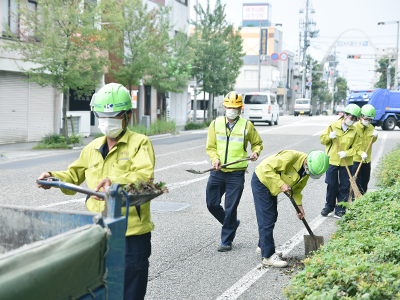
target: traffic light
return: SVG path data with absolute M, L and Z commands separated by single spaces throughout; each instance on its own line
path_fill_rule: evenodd
M 347 58 L 350 59 L 360 59 L 361 57 L 361 55 L 347 55 Z

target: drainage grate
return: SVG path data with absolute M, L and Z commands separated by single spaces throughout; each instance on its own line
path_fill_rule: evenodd
M 178 203 L 160 202 L 156 202 L 152 201 L 151 204 L 151 211 L 167 211 L 174 212 L 183 210 L 191 206 L 191 205 L 183 203 Z

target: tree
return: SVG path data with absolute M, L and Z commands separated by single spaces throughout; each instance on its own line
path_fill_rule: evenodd
M 193 62 L 192 74 L 201 85 L 200 89 L 203 93 L 216 94 L 218 95 L 226 93 L 233 89 L 237 78 L 240 73 L 240 69 L 243 64 L 242 58 L 244 54 L 243 52 L 242 39 L 240 32 L 241 28 L 235 30 L 232 24 L 228 24 L 226 20 L 225 9 L 225 5 L 222 5 L 220 0 L 217 0 L 213 11 L 211 11 L 209 1 L 205 10 L 200 4 L 199 8 L 195 7 L 196 12 L 199 17 L 198 23 L 192 22 L 196 26 L 197 30 L 192 37 L 192 44 L 195 54 Z M 210 104 L 209 108 L 212 108 Z
M 113 45 L 118 37 L 117 32 L 111 28 L 101 29 L 100 22 L 104 20 L 110 21 L 114 20 L 117 4 L 114 0 L 102 1 L 98 6 L 85 3 L 84 7 L 81 0 L 37 0 L 38 9 L 32 9 L 27 6 L 27 1 L 18 1 L 18 14 L 12 15 L 12 22 L 18 23 L 18 33 L 12 33 L 10 28 L 6 28 L 9 40 L 4 40 L 4 49 L 16 51 L 22 55 L 24 62 L 30 61 L 35 65 L 29 69 L 20 69 L 28 77 L 28 81 L 37 83 L 42 86 L 51 86 L 64 94 L 63 109 L 63 123 L 64 135 L 69 142 L 66 114 L 67 103 L 69 98 L 69 90 L 74 88 L 79 94 L 90 93 L 99 84 L 105 69 L 109 64 L 107 52 L 103 51 Z
M 378 81 L 374 86 L 375 88 L 379 88 L 386 89 L 387 87 L 387 77 L 389 61 L 388 59 L 380 59 L 378 63 L 379 63 L 379 68 L 375 71 L 381 73 L 381 75 Z M 392 85 L 394 83 L 395 69 L 393 66 L 392 68 L 390 68 L 391 81 Z
M 345 99 L 346 101 L 347 95 L 347 90 L 349 89 L 347 85 L 347 81 L 345 78 L 341 77 L 337 77 L 335 81 L 335 90 L 337 87 L 337 92 L 334 93 L 334 102 L 337 104 L 341 102 L 341 100 Z

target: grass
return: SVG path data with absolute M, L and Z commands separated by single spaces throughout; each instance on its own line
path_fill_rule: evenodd
M 69 135 L 69 144 L 67 144 L 65 137 L 62 134 L 48 133 L 41 140 L 33 149 L 71 149 L 72 147 L 68 145 L 70 144 L 83 144 L 83 136 L 79 134 L 73 134 Z
M 203 129 L 209 126 L 211 122 L 212 121 L 206 121 L 206 122 L 195 124 L 194 122 L 190 122 L 185 125 L 185 130 L 192 130 L 199 129 Z

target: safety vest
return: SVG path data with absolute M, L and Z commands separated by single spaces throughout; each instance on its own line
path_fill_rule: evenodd
M 217 142 L 217 151 L 222 165 L 231 162 L 242 159 L 248 156 L 247 152 L 245 148 L 245 135 L 247 120 L 240 118 L 237 121 L 232 131 L 228 136 L 228 134 L 225 117 L 218 117 L 215 122 L 215 130 Z M 248 164 L 248 161 L 244 161 L 227 167 L 228 168 L 247 168 Z

